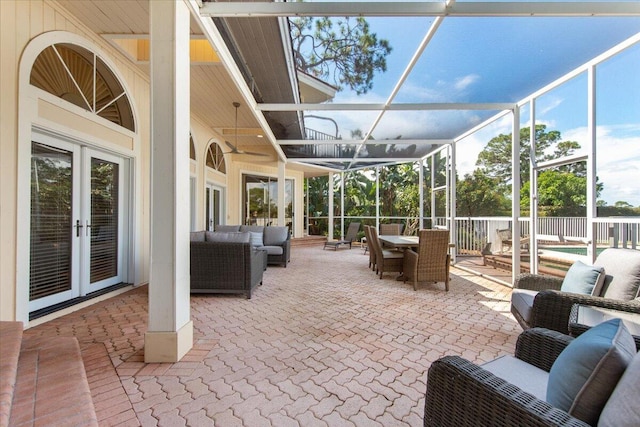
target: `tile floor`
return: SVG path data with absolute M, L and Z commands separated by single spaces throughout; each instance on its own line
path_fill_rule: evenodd
M 24 336 L 75 336 L 79 342 L 100 426 L 395 426 L 421 426 L 427 370 L 432 362 L 445 354 L 458 354 L 479 363 L 513 351 L 520 328 L 509 313 L 510 288 L 453 268 L 451 290 L 445 293 L 443 284 L 421 286 L 416 293 L 411 286 L 394 280 L 395 272 L 380 280 L 367 267 L 368 259 L 359 248 L 323 251 L 321 247 L 295 247 L 288 268 L 272 266 L 265 272 L 264 283 L 249 301 L 241 296 L 220 295 L 192 296 L 191 304 L 194 333 L 194 348 L 177 364 L 144 364 L 143 344 L 147 318 L 147 286 L 142 287 L 25 331 Z

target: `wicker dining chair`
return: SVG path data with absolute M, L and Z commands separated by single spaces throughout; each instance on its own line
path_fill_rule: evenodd
M 376 269 L 376 252 L 373 248 L 373 246 L 370 229 L 372 227 L 368 225 L 364 225 L 364 229 L 365 235 L 367 242 L 368 247 L 369 245 L 369 268 L 370 268 L 375 271 Z
M 376 253 L 375 259 L 376 267 L 376 271 L 382 280 L 384 272 L 403 272 L 403 252 L 384 250 L 378 238 L 378 233 L 376 227 L 370 227 L 369 231 L 371 239 L 371 243 L 372 248 Z
M 402 230 L 402 224 L 397 224 L 393 223 L 395 224 L 380 224 L 380 235 L 400 235 Z
M 428 230 L 424 229 L 418 231 L 419 241 L 417 252 L 410 250 L 405 251 L 404 256 L 403 276 L 405 282 L 409 280 L 413 283 L 414 290 L 417 290 L 417 282 L 445 282 L 445 291 L 449 291 L 449 273 L 450 255 L 448 254 L 449 238 L 449 230 Z

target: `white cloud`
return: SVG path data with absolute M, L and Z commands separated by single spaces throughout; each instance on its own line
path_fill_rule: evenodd
M 454 83 L 454 88 L 458 91 L 462 91 L 480 79 L 480 76 L 475 74 L 471 74 L 457 79 Z

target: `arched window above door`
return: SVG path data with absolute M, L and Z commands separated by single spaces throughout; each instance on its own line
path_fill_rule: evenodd
M 40 53 L 33 64 L 30 75 L 30 83 L 39 88 L 127 129 L 135 132 L 135 126 L 132 108 L 123 86 L 104 61 L 94 53 L 83 47 L 68 43 L 59 43 L 48 46 Z
M 195 146 L 192 135 L 190 135 L 190 159 L 192 160 L 196 160 L 196 153 Z
M 215 141 L 212 141 L 209 145 L 207 149 L 206 158 L 206 166 L 218 171 L 226 175 L 226 166 L 223 151 Z

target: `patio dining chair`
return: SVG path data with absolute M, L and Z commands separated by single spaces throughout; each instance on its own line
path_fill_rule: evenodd
M 372 227 L 368 225 L 365 225 L 364 228 L 365 235 L 369 249 L 369 268 L 370 268 L 375 271 L 376 267 L 376 252 L 373 247 L 372 239 L 371 234 L 371 229 Z
M 371 239 L 370 246 L 375 252 L 375 259 L 376 271 L 379 275 L 381 280 L 385 271 L 390 272 L 403 272 L 403 252 L 382 249 L 381 243 L 378 238 L 378 233 L 376 227 L 370 227 L 369 231 Z
M 450 255 L 448 254 L 449 240 L 449 230 L 443 230 L 423 229 L 418 232 L 419 240 L 419 244 L 416 252 L 412 250 L 406 250 L 404 256 L 403 277 L 404 281 L 411 280 L 415 291 L 417 290 L 417 282 L 445 282 L 445 291 L 449 291 L 449 273 Z
M 350 223 L 346 234 L 344 239 L 340 240 L 333 240 L 325 242 L 323 249 L 329 247 L 333 247 L 335 251 L 341 245 L 348 245 L 350 250 L 352 247 L 352 242 L 357 239 L 357 234 L 359 230 L 360 226 L 359 221 Z

